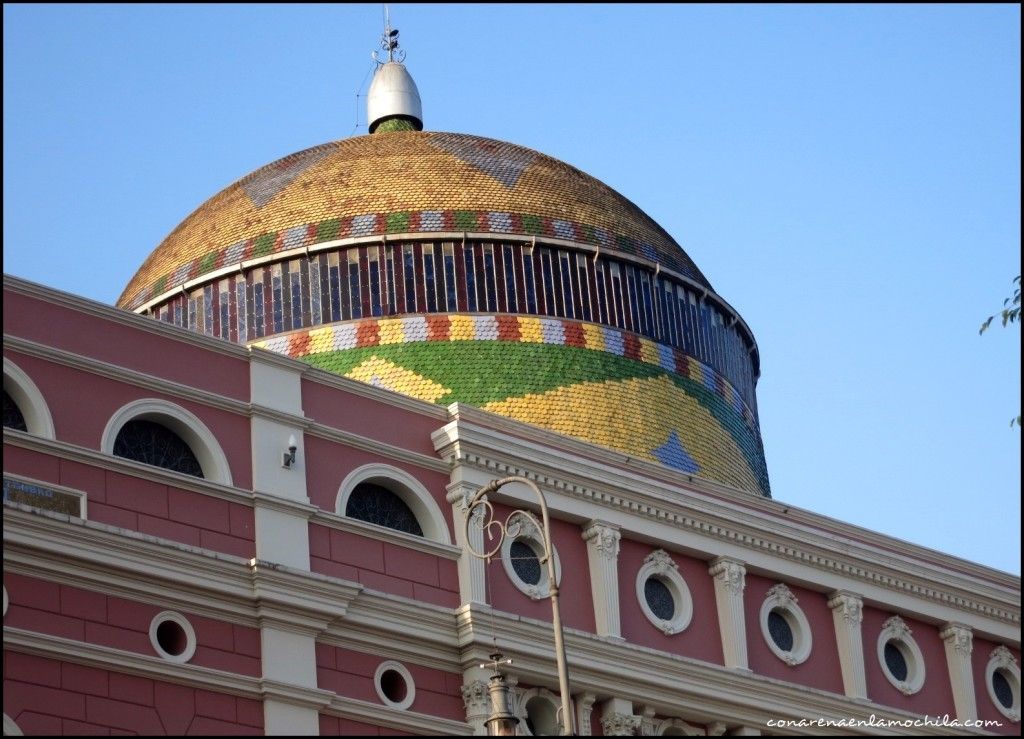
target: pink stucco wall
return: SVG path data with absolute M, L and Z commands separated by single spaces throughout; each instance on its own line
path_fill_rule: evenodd
M 176 382 L 247 402 L 250 396 L 248 360 L 243 357 L 194 345 L 186 339 L 180 340 L 169 338 L 164 331 L 158 334 L 99 317 L 81 313 L 69 308 L 5 290 L 3 296 L 5 333 L 16 336 Z
M 25 735 L 259 735 L 263 734 L 263 706 L 259 701 L 71 663 L 4 650 L 4 713 L 13 719 Z
M 452 608 L 459 604 L 459 592 L 456 561 L 369 537 L 342 531 L 317 524 L 309 524 L 311 571 L 360 583 L 368 588 Z
M 578 525 L 551 517 L 550 524 L 552 542 L 559 556 L 562 572 L 559 595 L 560 612 L 564 626 L 594 633 L 595 627 L 586 545 Z M 499 558 L 495 557 L 486 567 L 487 586 L 490 602 L 496 609 L 550 622 L 552 618 L 551 602 L 549 598 L 534 600 L 519 590 L 509 579 Z M 504 505 L 494 504 L 495 517 L 503 522 L 513 509 Z
M 5 572 L 4 582 L 9 598 L 9 609 L 3 623 L 8 626 L 151 656 L 157 655 L 148 636 L 152 620 L 160 611 L 174 609 L 107 595 L 89 590 Z M 195 629 L 197 647 L 190 664 L 256 677 L 260 674 L 260 639 L 258 629 L 238 625 L 181 611 Z
M 52 415 L 57 439 L 93 450 L 100 450 L 103 432 L 110 419 L 118 410 L 129 402 L 149 398 L 164 400 L 184 408 L 200 419 L 217 439 L 228 461 L 234 485 L 241 488 L 252 488 L 250 429 L 248 417 L 198 403 L 169 394 L 157 392 L 62 365 L 8 351 L 4 354 L 21 368 L 34 382 L 43 396 Z
M 334 692 L 338 695 L 383 705 L 375 689 L 374 677 L 378 666 L 390 658 L 318 643 L 316 649 L 318 688 Z M 415 697 L 408 710 L 457 721 L 465 721 L 464 704 L 461 696 L 462 676 L 457 673 L 452 673 L 407 662 L 401 662 L 413 678 Z
M 397 468 L 410 475 L 427 489 L 445 517 L 449 530 L 449 536 L 454 540 L 451 519 L 451 506 L 446 499 L 446 487 L 450 481 L 448 474 L 390 458 L 382 454 L 373 453 L 307 434 L 305 441 L 305 455 L 309 462 L 306 467 L 307 493 L 312 503 L 324 510 L 335 512 L 342 481 L 354 470 L 368 464 L 382 464 Z
M 933 716 L 953 715 L 953 698 L 943 643 L 938 635 L 939 628 L 903 615 L 904 620 L 912 632 L 912 636 L 921 650 L 925 664 L 925 681 L 920 691 L 910 696 L 904 695 L 887 680 L 877 655 L 877 640 L 885 621 L 894 614 L 866 605 L 863 610 L 862 634 L 868 697 L 876 702 L 916 713 Z
M 248 558 L 255 556 L 253 510 L 250 506 L 221 499 L 157 482 L 46 454 L 4 445 L 4 468 L 7 472 L 66 486 L 86 493 L 87 517 L 91 520 L 222 553 Z
M 436 415 L 411 411 L 353 393 L 344 391 L 304 377 L 302 384 L 303 406 L 305 415 L 326 425 L 427 455 L 436 456 L 430 435 L 445 423 L 444 419 Z
M 628 642 L 717 664 L 724 664 L 713 583 L 708 571 L 707 563 L 675 552 L 670 553 L 679 570 L 679 574 L 686 583 L 692 598 L 693 614 L 690 624 L 683 632 L 667 636 L 646 618 L 636 595 L 636 578 L 645 558 L 655 550 L 649 545 L 624 538 L 620 542 L 619 567 L 619 588 L 622 635 Z
M 748 573 L 744 595 L 744 607 L 747 634 L 748 664 L 755 673 L 843 695 L 844 691 L 832 615 L 827 605 L 827 596 L 790 583 L 785 583 L 797 599 L 797 603 L 811 626 L 812 646 L 808 659 L 799 665 L 789 666 L 773 653 L 765 640 L 760 623 L 760 611 L 768 590 L 780 581 Z

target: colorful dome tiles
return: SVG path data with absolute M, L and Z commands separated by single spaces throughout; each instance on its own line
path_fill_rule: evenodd
M 277 336 L 250 344 L 297 358 L 336 373 L 434 403 L 468 402 L 486 410 L 761 495 L 769 494 L 763 451 L 753 414 L 728 382 L 708 366 L 673 349 L 628 332 L 574 320 L 507 315 L 446 314 L 358 320 Z
M 677 243 L 636 205 L 603 183 L 573 167 L 534 150 L 508 143 L 464 134 L 432 132 L 399 132 L 381 136 L 363 136 L 325 144 L 293 154 L 257 170 L 215 195 L 191 214 L 150 254 L 123 292 L 116 304 L 131 309 L 204 274 L 259 257 L 351 237 L 414 233 L 459 232 L 506 234 L 566 239 L 653 260 L 710 288 L 706 278 Z

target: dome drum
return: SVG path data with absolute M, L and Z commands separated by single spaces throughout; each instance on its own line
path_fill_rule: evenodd
M 758 367 L 756 346 L 737 315 L 705 289 L 634 260 L 534 240 L 434 239 L 396 239 L 279 255 L 275 261 L 231 269 L 199 286 L 178 290 L 149 309 L 158 319 L 199 332 L 243 343 L 286 332 L 339 321 L 396 315 L 466 312 L 523 314 L 575 319 L 623 329 L 679 350 L 712 368 L 735 389 L 747 407 L 754 408 Z

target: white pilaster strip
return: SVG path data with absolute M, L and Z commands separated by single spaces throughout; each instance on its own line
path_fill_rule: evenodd
M 837 591 L 831 594 L 828 605 L 832 612 L 837 646 L 845 693 L 848 697 L 867 699 L 867 694 L 864 655 L 862 640 L 862 599 L 859 595 L 846 591 Z
M 621 535 L 618 527 L 601 521 L 591 520 L 582 532 L 582 537 L 587 543 L 587 550 L 596 629 L 598 635 L 621 640 L 618 576 L 618 564 L 619 544 Z
M 461 604 L 474 603 L 487 604 L 485 560 L 473 555 L 469 549 L 479 552 L 484 552 L 484 534 L 482 526 L 484 513 L 484 506 L 477 507 L 467 529 L 468 503 L 479 487 L 462 481 L 448 485 L 447 499 L 452 506 L 456 545 L 463 549 L 458 562 L 458 572 Z
M 961 721 L 973 720 L 977 719 L 977 710 L 971 659 L 973 644 L 973 632 L 969 627 L 958 623 L 947 623 L 939 634 L 944 643 L 946 656 L 957 719 Z
M 719 557 L 711 561 L 709 572 L 713 578 L 725 666 L 733 668 L 748 669 L 744 605 L 743 600 L 746 570 L 742 562 L 725 557 Z

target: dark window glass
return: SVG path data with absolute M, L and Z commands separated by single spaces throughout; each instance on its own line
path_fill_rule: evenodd
M 416 300 L 415 289 L 416 271 L 414 250 L 412 245 L 405 245 L 403 251 L 403 262 L 405 286 L 405 310 L 409 313 L 416 313 Z
M 443 257 L 446 303 L 444 310 L 452 312 L 457 311 L 457 294 L 456 279 L 455 260 L 453 246 L 449 244 L 444 246 L 443 251 Z
M 579 281 L 579 286 L 583 319 L 588 321 L 592 320 L 589 275 L 587 265 L 587 257 L 582 254 L 577 254 L 577 274 Z
M 5 390 L 3 400 L 3 427 L 23 431 L 27 431 L 27 426 L 20 408 Z
M 484 245 L 484 259 L 485 281 L 487 305 L 487 310 L 493 312 L 497 312 L 496 281 L 496 277 L 493 248 L 491 245 Z
M 551 257 L 549 252 L 546 251 L 542 253 L 542 261 L 541 261 L 546 302 L 545 313 L 549 315 L 558 315 L 556 307 L 554 288 L 553 272 L 551 262 Z
M 146 420 L 136 419 L 124 424 L 115 440 L 113 455 L 174 471 L 202 478 L 204 477 L 202 469 L 192 450 L 182 438 L 161 424 Z
M 649 608 L 657 617 L 670 622 L 675 615 L 675 603 L 671 592 L 663 581 L 655 577 L 651 577 L 646 580 L 644 587 L 645 599 Z
M 511 544 L 510 551 L 511 563 L 515 572 L 522 581 L 530 585 L 536 585 L 540 583 L 541 577 L 541 566 L 539 558 L 533 548 L 521 540 L 516 540 Z
M 357 257 L 355 252 L 350 254 L 348 265 L 349 279 L 351 314 L 352 318 L 358 318 L 362 317 L 362 307 L 359 274 L 359 266 Z
M 570 257 L 568 253 L 564 252 L 559 252 L 559 260 L 561 276 L 561 293 L 563 297 L 563 304 L 564 308 L 563 313 L 565 317 L 575 318 L 575 311 L 573 290 L 572 290 Z
M 530 314 L 537 314 L 537 309 L 536 290 L 534 282 L 534 270 L 532 249 L 523 247 L 523 263 L 524 283 L 526 294 L 527 312 Z
M 778 648 L 784 652 L 788 652 L 792 650 L 794 642 L 793 632 L 788 622 L 782 614 L 777 610 L 772 610 L 768 616 L 769 633 L 773 641 Z
M 905 657 L 902 651 L 898 648 L 894 642 L 888 641 L 884 648 L 884 655 L 885 661 L 890 673 L 899 681 L 906 681 L 909 672 Z
M 429 312 L 436 312 L 437 308 L 435 278 L 435 263 L 433 251 L 431 245 L 426 245 L 423 249 L 424 275 L 425 284 L 426 310 Z
M 423 532 L 414 514 L 407 504 L 397 495 L 388 489 L 374 483 L 360 483 L 355 488 L 347 501 L 345 516 L 418 536 L 423 536 Z
M 396 313 L 396 296 L 395 273 L 395 265 L 394 250 L 387 251 L 386 264 L 387 296 L 388 312 L 392 315 Z
M 371 314 L 374 316 L 381 316 L 382 314 L 379 260 L 376 257 L 375 253 L 368 263 L 369 269 L 370 294 L 371 304 Z M 370 251 L 376 252 L 375 248 Z
M 464 249 L 467 301 L 467 310 L 471 312 L 477 311 L 476 281 L 475 276 L 475 267 L 474 250 L 471 245 L 466 245 Z
M 610 323 L 608 316 L 604 266 L 601 261 L 595 262 L 596 280 L 597 295 L 598 299 L 599 321 L 604 324 Z
M 503 250 L 503 258 L 505 281 L 505 291 L 507 303 L 507 312 L 513 313 L 518 312 L 518 302 L 516 289 L 513 246 L 509 245 L 504 245 Z
M 291 289 L 290 293 L 291 299 L 291 309 L 292 323 L 291 328 L 302 328 L 302 295 L 301 274 L 295 270 L 289 273 Z M 226 304 L 227 297 L 225 293 L 222 297 L 222 312 L 223 316 L 222 320 L 226 324 L 227 319 Z
M 1012 709 L 1014 704 L 1014 696 L 1012 687 L 1002 670 L 996 670 L 992 676 L 992 687 L 997 699 L 1002 706 L 1007 709 Z

